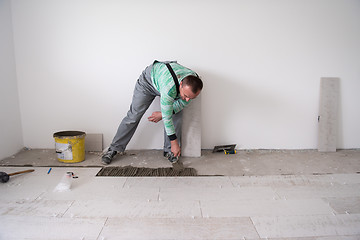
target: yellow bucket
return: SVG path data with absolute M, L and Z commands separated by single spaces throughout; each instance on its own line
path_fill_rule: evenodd
M 77 131 L 61 131 L 63 132 L 58 132 L 53 134 L 53 136 L 55 140 L 55 147 L 58 161 L 68 163 L 75 163 L 80 162 L 85 160 L 85 138 L 86 134 L 85 132 Z

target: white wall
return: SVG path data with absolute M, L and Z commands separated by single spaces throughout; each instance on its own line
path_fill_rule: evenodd
M 360 111 L 357 105 L 360 101 L 360 2 L 356 0 L 249 0 L 201 1 L 137 0 L 133 1 L 97 0 L 13 0 L 12 5 L 17 74 L 25 145 L 32 148 L 53 148 L 52 133 L 61 130 L 81 130 L 91 133 L 104 133 L 105 146 L 110 143 L 121 120 L 128 110 L 135 81 L 143 69 L 155 59 L 164 60 L 174 59 L 198 72 L 206 83 L 202 95 L 202 148 L 210 148 L 219 144 L 237 143 L 239 148 L 299 149 L 317 148 L 317 117 L 319 105 L 319 86 L 321 77 L 341 77 L 341 89 L 339 133 L 338 148 L 360 148 Z M 146 122 L 145 117 L 128 149 L 162 148 L 162 126 Z M 158 109 L 158 102 L 149 111 Z
M 14 55 L 13 39 L 12 32 L 11 13 L 10 0 L 0 0 L 0 75 L 0 148 L 0 159 L 10 156 L 20 150 L 23 146 L 22 131 L 20 119 L 20 111 L 18 99 L 18 93 L 16 79 L 16 75 Z

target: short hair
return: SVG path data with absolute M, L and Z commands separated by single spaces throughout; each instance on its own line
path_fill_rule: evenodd
M 192 92 L 195 94 L 203 88 L 203 83 L 201 79 L 197 76 L 191 75 L 187 75 L 182 81 L 184 85 L 190 86 Z

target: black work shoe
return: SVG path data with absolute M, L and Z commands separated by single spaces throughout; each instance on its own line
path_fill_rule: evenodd
M 106 165 L 111 163 L 111 162 L 117 153 L 117 151 L 112 150 L 109 148 L 106 153 L 102 156 L 102 163 Z
M 175 155 L 171 152 L 164 152 L 164 157 L 166 157 L 170 162 L 174 164 L 175 163 L 179 160 L 179 158 L 174 156 Z

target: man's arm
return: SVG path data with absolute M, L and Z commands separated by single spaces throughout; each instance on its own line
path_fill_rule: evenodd
M 171 145 L 171 151 L 174 155 L 176 157 L 180 156 L 181 152 L 181 148 L 180 147 L 177 139 L 170 141 Z M 149 121 L 157 123 L 158 122 L 162 119 L 162 115 L 160 111 L 155 111 L 157 112 L 153 112 L 151 116 L 149 117 L 148 118 Z
M 181 154 L 181 149 L 177 139 L 176 139 L 172 141 L 170 141 L 171 145 L 171 151 L 174 155 L 175 157 L 179 157 Z
M 173 109 L 174 113 L 177 113 L 184 109 L 191 101 L 192 100 L 188 101 L 185 101 L 181 99 L 178 99 L 174 101 L 173 105 Z
M 162 120 L 162 115 L 160 111 L 155 111 L 157 112 L 153 112 L 151 116 L 148 117 L 148 120 L 152 122 L 156 123 Z

